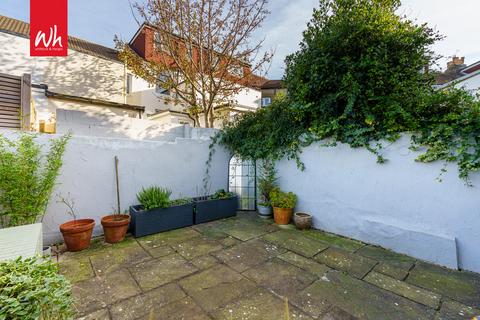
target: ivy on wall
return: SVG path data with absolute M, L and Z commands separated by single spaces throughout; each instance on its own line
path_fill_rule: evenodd
M 455 89 L 437 92 L 433 88 L 433 77 L 426 67 L 433 65 L 438 58 L 430 48 L 441 36 L 425 24 L 420 25 L 396 14 L 401 2 L 397 0 L 320 0 L 319 8 L 314 11 L 313 17 L 303 34 L 303 40 L 299 51 L 287 57 L 285 81 L 288 89 L 288 96 L 275 99 L 272 105 L 257 112 L 243 115 L 239 120 L 228 125 L 215 137 L 215 142 L 226 146 L 231 152 L 245 159 L 280 159 L 284 157 L 296 160 L 299 168 L 304 169 L 299 157 L 302 148 L 314 142 L 328 138 L 328 145 L 334 145 L 339 142 L 348 144 L 352 147 L 365 147 L 377 156 L 377 161 L 381 163 L 386 161 L 381 152 L 381 140 L 394 141 L 404 132 L 412 132 L 412 149 L 423 151 L 417 160 L 423 162 L 441 161 L 458 163 L 459 176 L 468 183 L 469 173 L 480 170 L 480 102 L 466 91 Z

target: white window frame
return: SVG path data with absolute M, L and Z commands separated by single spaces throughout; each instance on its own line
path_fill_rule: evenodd
M 271 97 L 265 97 L 261 99 L 261 105 L 262 107 L 266 107 L 270 105 L 272 101 Z

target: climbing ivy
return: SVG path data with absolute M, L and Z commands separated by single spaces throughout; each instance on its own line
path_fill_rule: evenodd
M 363 147 L 375 154 L 379 163 L 387 161 L 382 154 L 383 141 L 396 141 L 404 131 L 412 133 L 412 149 L 424 151 L 416 160 L 422 162 L 441 161 L 458 163 L 459 176 L 468 183 L 469 174 L 480 169 L 480 121 L 478 100 L 465 91 L 456 89 L 437 91 L 433 89 L 433 76 L 424 68 L 434 64 L 438 57 L 429 49 L 441 36 L 424 24 L 420 25 L 396 14 L 401 2 L 397 0 L 320 0 L 320 4 L 303 35 L 303 40 L 299 51 L 287 57 L 285 81 L 288 89 L 288 96 L 275 99 L 272 105 L 255 113 L 248 113 L 222 130 L 214 140 L 244 159 L 295 159 L 300 169 L 304 167 L 300 160 L 301 149 L 315 141 L 329 141 L 322 145 L 331 146 L 339 142 L 348 144 L 352 147 Z

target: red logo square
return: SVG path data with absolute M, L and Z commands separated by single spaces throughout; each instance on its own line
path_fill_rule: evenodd
M 68 13 L 67 4 L 68 0 L 30 0 L 30 56 L 67 56 L 68 52 Z

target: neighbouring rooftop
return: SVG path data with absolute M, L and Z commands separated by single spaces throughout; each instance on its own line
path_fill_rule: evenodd
M 290 319 L 468 319 L 480 314 L 480 274 L 450 270 L 368 244 L 316 230 L 302 231 L 278 228 L 271 220 L 260 219 L 253 213 L 241 212 L 237 217 L 194 226 L 135 239 L 131 238 L 116 245 L 106 245 L 99 237 L 88 250 L 77 253 L 66 253 L 60 256 L 61 271 L 72 283 L 78 315 L 84 319 L 249 319 L 273 320 L 286 319 L 287 302 Z

